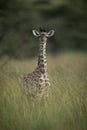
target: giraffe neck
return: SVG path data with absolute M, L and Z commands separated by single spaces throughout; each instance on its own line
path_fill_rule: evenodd
M 39 53 L 38 60 L 38 68 L 41 73 L 47 73 L 47 66 L 46 53 L 46 42 L 41 42 L 40 45 Z

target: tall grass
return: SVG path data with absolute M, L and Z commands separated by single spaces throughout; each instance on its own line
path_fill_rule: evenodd
M 30 97 L 27 98 L 27 97 L 23 95 L 20 89 L 20 86 L 22 82 L 22 76 L 30 72 L 35 68 L 36 64 L 36 59 L 30 60 L 23 60 L 19 61 L 12 59 L 7 65 L 0 69 L 0 130 L 87 130 L 87 70 L 86 72 L 87 67 L 86 54 L 64 54 L 54 57 L 48 57 L 48 69 L 51 85 L 48 100 L 44 101 L 37 99 L 30 99 Z M 0 63 L 0 65 L 3 61 L 3 58 Z

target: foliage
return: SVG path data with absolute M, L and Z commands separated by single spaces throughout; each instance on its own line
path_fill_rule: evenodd
M 87 39 L 87 7 L 86 9 L 87 2 L 82 0 L 78 1 L 79 0 L 61 0 L 63 1 L 57 0 L 0 0 L 0 56 L 5 55 L 12 55 L 12 53 L 16 52 L 17 48 L 18 50 L 20 45 L 21 46 L 23 47 L 20 50 L 21 53 L 19 53 L 18 57 L 27 57 L 36 55 L 37 51 L 31 51 L 31 46 L 37 50 L 36 45 L 38 41 L 33 37 L 32 32 L 32 28 L 37 29 L 41 27 L 47 28 L 47 30 L 54 29 L 56 32 L 54 37 L 50 40 L 49 41 L 49 46 L 48 50 L 51 52 L 55 52 L 67 50 L 78 50 L 87 51 L 87 43 L 86 45 Z M 14 45 L 14 39 L 16 39 L 16 36 L 19 37 L 19 40 L 15 42 L 15 48 Z M 14 49 L 9 48 L 9 47 L 11 43 Z M 13 37 L 13 40 L 9 41 L 11 36 Z M 9 52 L 4 50 L 4 45 L 6 50 L 10 50 Z M 23 48 L 28 48 L 28 51 L 27 51 Z M 10 37 L 7 36 L 9 35 Z

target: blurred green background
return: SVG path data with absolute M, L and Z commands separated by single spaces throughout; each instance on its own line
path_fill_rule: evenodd
M 32 29 L 39 29 L 39 27 L 42 27 L 48 30 L 53 29 L 56 31 L 55 35 L 53 38 L 49 39 L 48 52 L 54 54 L 55 54 L 66 51 L 87 51 L 87 1 L 85 0 L 0 0 L 0 57 L 5 56 L 9 56 L 13 55 L 17 52 L 18 53 L 14 56 L 17 58 L 23 58 L 32 57 L 36 55 L 38 51 L 38 39 L 35 38 L 32 33 Z

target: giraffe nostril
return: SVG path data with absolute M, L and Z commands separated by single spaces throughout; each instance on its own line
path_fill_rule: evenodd
M 41 39 L 42 42 L 44 42 L 44 39 Z

